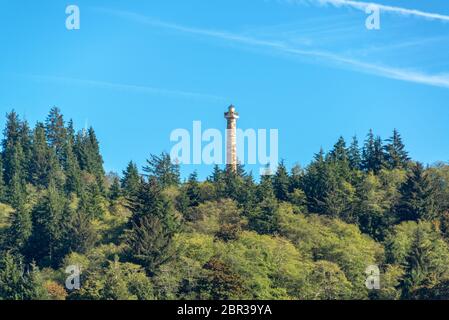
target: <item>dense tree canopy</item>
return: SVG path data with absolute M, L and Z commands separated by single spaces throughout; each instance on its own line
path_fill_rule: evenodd
M 442 163 L 427 167 L 411 159 L 397 130 L 385 141 L 370 131 L 361 148 L 355 136 L 348 145 L 342 136 L 328 152 L 321 149 L 306 168 L 296 165 L 290 170 L 282 160 L 273 175 L 263 175 L 258 182 L 241 164 L 236 172 L 215 166 L 209 178 L 202 182 L 195 171 L 181 182 L 180 168 L 167 153 L 151 154 L 141 171 L 133 161 L 120 173 L 105 173 L 98 138 L 93 128 L 76 132 L 73 121 L 66 122 L 60 110 L 54 106 L 45 120 L 31 127 L 13 111 L 7 114 L 0 151 L 0 299 L 448 299 L 449 292 L 449 165 Z M 65 287 L 67 266 L 79 266 L 81 271 L 79 291 Z M 380 268 L 380 290 L 366 288 L 366 269 L 373 266 Z

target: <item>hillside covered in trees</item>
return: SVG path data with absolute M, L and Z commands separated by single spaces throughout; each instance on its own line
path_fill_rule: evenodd
M 361 147 L 355 137 L 348 146 L 342 137 L 329 152 L 319 151 L 307 168 L 296 166 L 289 170 L 281 162 L 274 176 L 262 176 L 259 183 L 241 165 L 236 173 L 215 167 L 209 178 L 201 183 L 194 172 L 186 181 L 181 181 L 178 167 L 167 154 L 151 155 L 141 170 L 131 161 L 121 174 L 105 174 L 99 144 L 93 129 L 76 132 L 72 121 L 65 121 L 58 108 L 52 108 L 45 122 L 38 122 L 32 128 L 13 111 L 7 114 L 7 122 L 3 132 L 0 162 L 0 299 L 449 299 L 449 166 L 443 163 L 427 167 L 409 158 L 399 133 L 395 129 L 390 139 L 384 140 L 370 132 Z M 65 288 L 67 266 L 78 265 L 81 269 L 81 285 L 78 291 Z M 380 267 L 380 290 L 367 290 L 365 269 L 373 264 Z

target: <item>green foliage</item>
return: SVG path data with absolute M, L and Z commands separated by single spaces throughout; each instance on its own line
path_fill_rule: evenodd
M 401 279 L 402 296 L 409 299 L 413 297 L 424 289 L 429 289 L 448 279 L 449 275 L 449 248 L 446 242 L 442 239 L 440 234 L 430 222 L 410 222 L 404 222 L 394 228 L 394 232 L 386 239 L 387 257 L 388 261 L 402 267 L 404 271 L 404 275 Z
M 385 146 L 386 156 L 386 160 L 390 169 L 402 169 L 406 168 L 410 159 L 408 155 L 407 151 L 405 151 L 405 146 L 402 141 L 402 139 L 398 131 L 394 129 L 392 137 L 387 140 L 388 144 Z
M 398 217 L 401 221 L 411 220 L 415 221 L 422 219 L 433 220 L 436 216 L 435 208 L 431 184 L 422 164 L 418 163 L 413 166 L 406 180 L 399 189 L 401 195 L 396 210 Z
M 46 294 L 38 269 L 34 266 L 25 266 L 21 257 L 20 256 L 16 256 L 8 252 L 0 254 L 0 299 L 9 300 L 39 300 L 46 299 Z
M 129 163 L 125 171 L 123 171 L 123 177 L 121 181 L 121 185 L 123 189 L 124 193 L 127 197 L 132 197 L 136 195 L 140 187 L 141 180 L 137 167 L 133 162 L 129 162 Z
M 159 156 L 155 155 L 151 155 L 147 161 L 147 165 L 142 169 L 146 172 L 150 178 L 154 178 L 162 188 L 168 187 L 173 185 L 177 186 L 180 182 L 180 178 L 179 165 L 172 162 L 169 154 L 164 152 Z
M 131 161 L 120 177 L 114 173 L 105 174 L 98 140 L 93 128 L 76 132 L 72 120 L 66 124 L 59 108 L 52 108 L 44 124 L 38 122 L 33 129 L 14 112 L 7 114 L 0 158 L 0 299 L 109 299 L 113 300 L 188 299 L 447 299 L 449 290 L 449 165 L 442 163 L 427 168 L 410 160 L 400 135 L 397 131 L 385 142 L 370 131 L 361 151 L 356 136 L 348 148 L 342 136 L 328 153 L 322 149 L 304 169 L 297 165 L 289 171 L 283 160 L 274 175 L 262 175 L 259 182 L 239 164 L 236 171 L 216 166 L 207 181 L 200 181 L 195 171 L 181 184 L 179 165 L 172 162 L 168 153 L 150 157 L 141 176 L 136 165 Z M 65 268 L 71 265 L 81 266 L 81 289 L 69 292 L 64 289 Z M 380 290 L 368 290 L 365 285 L 367 268 L 373 264 L 380 268 Z

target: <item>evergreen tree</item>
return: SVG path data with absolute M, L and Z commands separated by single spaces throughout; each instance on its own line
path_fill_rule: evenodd
M 78 161 L 74 152 L 73 147 L 73 141 L 70 137 L 66 143 L 64 147 L 64 169 L 66 177 L 65 186 L 65 190 L 68 195 L 73 192 L 79 195 L 82 191 L 81 172 Z
M 97 239 L 97 235 L 92 224 L 91 219 L 88 214 L 79 209 L 75 210 L 66 205 L 64 212 L 63 223 L 63 233 L 62 237 L 63 251 L 64 253 L 75 252 L 82 254 L 87 252 L 94 247 Z
M 315 155 L 313 162 L 308 166 L 302 182 L 302 188 L 305 193 L 307 197 L 308 207 L 309 212 L 323 214 L 325 213 L 325 209 L 323 205 L 325 201 L 326 196 L 330 190 L 329 177 L 329 167 L 324 158 L 324 152 L 321 148 L 319 153 Z
M 198 175 L 196 171 L 189 176 L 186 187 L 186 193 L 188 200 L 188 207 L 195 207 L 199 205 L 201 201 L 201 196 L 199 184 L 198 179 Z
M 415 232 L 410 252 L 406 258 L 405 269 L 405 275 L 402 281 L 403 297 L 409 300 L 412 296 L 414 291 L 418 290 L 419 288 L 430 284 L 428 278 L 431 266 L 431 257 L 433 249 L 432 241 L 421 226 L 418 226 Z
M 132 221 L 132 227 L 126 232 L 126 243 L 128 247 L 128 254 L 131 260 L 143 266 L 149 275 L 153 276 L 157 273 L 159 266 L 172 259 L 174 254 L 172 244 L 173 233 L 167 228 L 165 223 L 156 215 L 148 214 L 139 217 L 136 216 Z
M 136 164 L 131 161 L 128 165 L 125 171 L 123 171 L 123 176 L 121 182 L 121 183 L 124 193 L 127 197 L 131 197 L 135 196 L 138 192 L 140 188 L 141 180 Z
M 396 208 L 396 213 L 400 221 L 411 220 L 416 221 L 420 219 L 432 220 L 436 215 L 434 202 L 432 194 L 432 188 L 423 166 L 421 163 L 418 163 L 412 167 L 406 181 L 400 186 L 400 197 L 399 202 Z
M 0 300 L 41 300 L 47 298 L 38 269 L 33 266 L 27 270 L 23 263 L 23 259 L 19 256 L 14 255 L 9 252 L 0 254 Z
M 373 131 L 370 130 L 364 145 L 362 155 L 362 168 L 367 172 L 371 171 L 375 173 L 375 174 L 379 173 L 381 169 L 385 166 L 385 155 L 383 149 L 382 141 L 380 137 L 374 137 Z
M 329 154 L 329 157 L 331 161 L 340 162 L 348 162 L 348 156 L 346 148 L 346 143 L 343 137 L 340 137 Z
M 374 163 L 373 172 L 375 173 L 379 173 L 386 166 L 385 159 L 384 149 L 382 141 L 382 140 L 379 136 L 375 138 L 374 149 Z
M 104 206 L 105 202 L 105 198 L 103 196 L 98 183 L 92 182 L 85 187 L 81 194 L 80 205 L 79 203 L 80 208 L 90 219 L 101 218 L 104 216 L 105 211 Z
M 354 136 L 350 146 L 347 151 L 350 168 L 354 170 L 358 170 L 362 168 L 362 161 L 358 140 L 356 136 Z
M 289 192 L 290 178 L 288 174 L 288 172 L 285 166 L 284 161 L 281 161 L 274 176 L 273 181 L 274 190 L 276 197 L 279 201 L 287 201 L 288 199 Z
M 32 151 L 30 167 L 30 180 L 32 184 L 36 186 L 47 187 L 49 186 L 50 181 L 56 181 L 60 176 L 59 164 L 57 161 L 56 155 L 52 149 L 47 144 L 45 134 L 45 129 L 43 123 L 38 123 L 34 129 Z
M 113 200 L 117 200 L 121 195 L 121 188 L 120 181 L 118 177 L 114 177 L 111 185 L 109 189 L 109 199 L 115 201 Z
M 208 181 L 212 183 L 214 187 L 215 199 L 215 200 L 219 200 L 221 198 L 225 196 L 225 181 L 224 177 L 225 175 L 224 171 L 220 169 L 218 165 L 214 165 L 213 171 L 211 175 L 207 178 Z
M 27 257 L 41 265 L 56 267 L 63 257 L 61 255 L 60 248 L 63 230 L 62 227 L 63 215 L 65 211 L 65 200 L 64 198 L 55 187 L 54 183 L 51 183 L 44 196 L 34 209 L 32 213 L 32 219 L 33 229 L 29 243 L 29 247 Z
M 370 128 L 370 130 L 365 141 L 362 152 L 362 168 L 366 171 L 374 171 L 375 165 L 376 167 L 375 160 L 375 138 L 372 130 Z
M 7 114 L 7 120 L 3 135 L 2 146 L 3 152 L 3 156 L 4 178 L 6 185 L 10 185 L 14 177 L 21 181 L 25 179 L 25 174 L 24 169 L 25 163 L 25 159 L 20 139 L 21 135 L 21 127 L 22 125 L 18 116 L 14 111 Z
M 235 171 L 233 170 L 225 170 L 223 175 L 224 191 L 223 197 L 228 198 L 233 200 L 237 200 L 242 188 L 243 184 L 243 178 L 240 174 L 244 171 L 240 170 Z
M 99 143 L 94 130 L 91 126 L 88 130 L 88 160 L 87 171 L 101 178 L 103 177 L 105 173 L 103 167 L 103 160 L 100 151 Z
M 64 120 L 59 108 L 55 107 L 52 107 L 49 113 L 45 123 L 45 128 L 46 136 L 49 146 L 53 148 L 61 164 L 64 160 L 64 149 L 66 144 L 67 138 L 67 129 L 66 131 Z
M 405 150 L 405 146 L 402 141 L 402 139 L 398 131 L 394 129 L 392 137 L 387 140 L 388 144 L 385 146 L 386 156 L 386 160 L 390 169 L 401 169 L 406 168 L 408 163 L 410 159 L 407 152 Z
M 83 130 L 77 134 L 75 138 L 75 142 L 73 148 L 78 160 L 81 170 L 84 170 L 96 177 L 98 181 L 104 176 L 103 161 L 100 152 L 99 143 L 94 130 L 91 126 L 87 132 Z
M 7 233 L 6 245 L 11 251 L 23 254 L 25 249 L 27 245 L 32 232 L 32 224 L 31 213 L 26 209 L 24 205 L 20 205 L 10 217 L 10 225 L 9 229 Z
M 297 189 L 301 189 L 302 187 L 302 180 L 304 176 L 304 171 L 299 164 L 295 164 L 291 170 L 289 187 L 289 191 L 290 193 Z
M 21 146 L 19 141 L 8 155 L 12 157 L 8 160 L 9 166 L 8 174 L 10 175 L 7 192 L 7 200 L 14 208 L 18 208 L 25 203 L 26 199 L 25 188 L 25 183 L 24 172 L 22 167 L 23 161 L 23 155 Z
M 258 204 L 254 210 L 249 213 L 249 222 L 248 224 L 251 229 L 261 234 L 270 234 L 276 232 L 277 226 L 278 203 L 276 200 L 275 192 L 273 186 L 273 179 L 271 175 L 264 175 L 261 177 L 261 181 L 257 189 L 256 195 Z
M 180 173 L 179 164 L 173 163 L 171 159 L 169 154 L 163 152 L 160 156 L 152 155 L 150 157 L 147 161 L 147 165 L 143 169 L 147 174 L 150 178 L 154 177 L 160 186 L 164 188 L 171 186 L 178 186 L 180 182 Z
M 172 239 L 174 234 L 179 228 L 179 224 L 173 207 L 162 192 L 163 188 L 159 186 L 155 177 L 151 177 L 148 182 L 144 181 L 140 186 L 139 192 L 130 204 L 130 209 L 132 212 L 132 216 L 129 220 L 125 238 L 128 248 L 128 255 L 131 260 L 144 266 L 149 275 L 154 275 L 157 271 L 159 266 L 167 261 L 173 256 L 172 247 Z
M 30 177 L 29 170 L 31 162 L 32 152 L 32 136 L 30 128 L 27 121 L 22 121 L 20 124 L 20 146 L 22 147 L 23 159 L 22 163 L 21 164 L 23 172 L 23 177 L 27 180 L 25 181 L 30 182 Z

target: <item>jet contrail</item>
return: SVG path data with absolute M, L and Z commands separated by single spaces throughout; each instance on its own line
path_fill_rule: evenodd
M 449 16 L 437 13 L 432 13 L 419 10 L 392 6 L 380 4 L 372 2 L 366 2 L 350 0 L 306 0 L 305 2 L 323 5 L 328 4 L 338 7 L 342 6 L 351 7 L 360 10 L 364 11 L 368 8 L 374 6 L 380 9 L 381 11 L 394 13 L 404 15 L 417 17 L 440 21 L 449 22 Z M 303 0 L 293 0 L 294 2 L 299 3 L 304 2 Z M 292 2 L 292 0 L 288 0 L 288 2 Z

